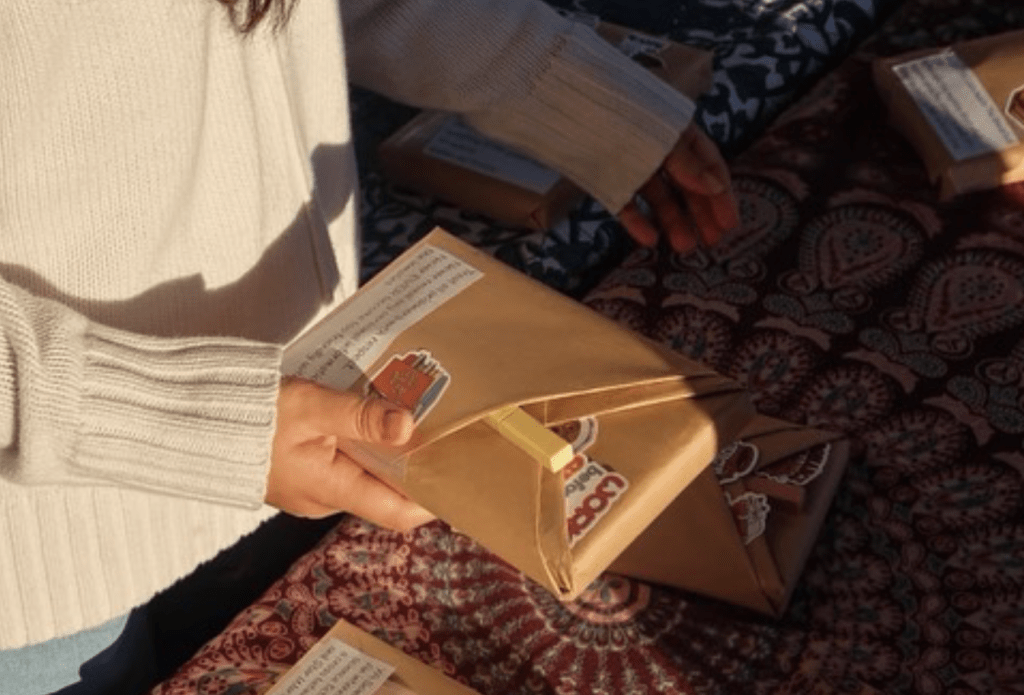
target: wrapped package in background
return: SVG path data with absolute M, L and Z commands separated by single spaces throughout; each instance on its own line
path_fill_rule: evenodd
M 418 422 L 415 439 L 400 451 L 338 444 L 368 469 L 563 599 L 573 599 L 618 558 L 629 573 L 775 614 L 782 609 L 829 502 L 849 451 L 837 435 L 760 417 L 738 383 L 633 332 L 438 230 L 412 247 L 285 351 L 284 371 L 335 387 L 389 400 L 411 410 Z M 745 526 L 764 524 L 768 497 L 784 499 L 792 511 L 780 548 L 770 545 L 777 534 L 754 533 Z M 707 478 L 707 470 L 736 465 L 713 463 L 745 439 L 744 454 L 757 451 L 753 467 L 734 477 Z M 764 475 L 772 464 L 801 456 L 814 457 L 829 483 L 805 487 L 817 474 Z M 731 583 L 719 580 L 722 568 L 738 568 Z M 759 602 L 749 597 L 765 590 L 770 596 Z M 735 506 L 749 505 L 750 514 L 736 514 Z M 712 548 L 705 541 L 711 536 L 722 540 Z
M 1024 31 L 1014 31 L 939 48 L 919 51 L 874 61 L 874 77 L 878 90 L 889 111 L 891 122 L 915 147 L 922 159 L 930 178 L 938 183 L 941 199 L 948 199 L 958 194 L 994 188 L 1024 179 Z
M 480 695 L 476 692 L 341 619 L 268 691 L 267 695 Z
M 382 170 L 393 182 L 419 192 L 434 196 L 507 224 L 542 229 L 548 228 L 564 216 L 583 197 L 583 192 L 570 181 L 527 156 L 486 138 L 453 114 L 428 111 L 421 113 L 381 143 L 378 154 Z M 596 23 L 595 30 L 604 38 L 690 98 L 696 98 L 711 86 L 713 53 L 605 23 Z

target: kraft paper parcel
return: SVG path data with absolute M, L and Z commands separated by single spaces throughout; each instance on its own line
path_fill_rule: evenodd
M 343 620 L 339 620 L 322 639 L 318 642 L 268 691 L 267 695 L 479 695 L 476 691 L 455 681 L 434 669 Z
M 1013 31 L 938 48 L 916 51 L 894 57 L 876 59 L 873 65 L 874 77 L 879 93 L 889 112 L 891 122 L 917 150 L 931 179 L 938 183 L 940 198 L 945 200 L 960 194 L 989 189 L 1024 180 L 1024 31 Z
M 400 404 L 414 412 L 418 426 L 413 441 L 400 451 L 338 445 L 374 473 L 562 598 L 575 598 L 608 567 L 774 614 L 782 612 L 841 473 L 849 449 L 836 435 L 760 417 L 739 384 L 627 329 L 437 229 L 396 260 L 285 351 L 284 372 Z M 514 405 L 572 446 L 573 459 L 563 470 L 552 471 L 489 423 L 488 415 Z M 738 568 L 731 583 L 719 582 L 722 568 Z

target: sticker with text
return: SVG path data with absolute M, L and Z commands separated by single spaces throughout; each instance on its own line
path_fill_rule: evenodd
M 427 350 L 418 350 L 398 356 L 392 356 L 367 384 L 367 395 L 376 395 L 411 412 L 417 423 L 422 420 L 438 401 L 450 382 L 450 375 Z
M 628 481 L 619 473 L 579 452 L 563 471 L 563 478 L 565 482 L 565 510 L 570 548 L 593 529 L 629 488 Z

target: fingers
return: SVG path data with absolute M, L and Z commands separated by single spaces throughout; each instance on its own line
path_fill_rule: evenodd
M 350 512 L 382 527 L 401 532 L 406 532 L 423 524 L 434 520 L 435 516 L 427 510 L 386 485 L 378 479 L 360 468 L 339 452 L 332 468 L 332 473 L 336 474 L 339 495 L 343 496 L 347 502 L 345 508 Z
M 700 230 L 700 236 L 707 245 L 712 246 L 718 243 L 732 227 L 722 225 L 717 217 L 713 200 L 702 196 L 691 194 L 684 194 L 688 209 L 696 229 Z
M 618 213 L 618 218 L 630 236 L 642 246 L 655 246 L 659 237 L 659 233 L 648 217 L 644 214 L 634 202 L 630 202 Z
M 716 196 L 728 193 L 731 185 L 731 178 L 726 164 L 713 141 L 698 127 L 691 123 L 683 133 L 676 147 L 666 160 L 664 166 L 668 174 L 680 185 L 686 189 L 707 196 Z
M 696 224 L 706 242 L 712 244 L 718 241 L 723 234 L 739 226 L 740 222 L 738 206 L 732 188 L 731 178 L 728 167 L 714 142 L 698 127 L 692 124 L 684 132 L 677 147 L 665 161 L 664 169 L 685 196 Z M 694 202 L 704 200 L 706 204 Z
M 678 198 L 664 178 L 660 175 L 656 175 L 642 188 L 640 193 L 647 202 L 653 216 L 661 230 L 667 237 L 672 248 L 678 252 L 686 252 L 692 250 L 698 243 L 697 235 L 686 213 L 681 206 Z
M 272 487 L 273 495 L 268 491 L 267 502 L 294 515 L 309 518 L 322 518 L 343 511 L 352 513 L 382 527 L 401 532 L 406 532 L 435 518 L 433 514 L 365 471 L 345 455 L 322 442 L 311 442 L 300 446 L 291 452 L 296 468 L 287 483 L 293 485 L 295 489 L 282 491 L 281 486 Z
M 738 227 L 740 222 L 738 206 L 733 191 L 729 170 L 715 143 L 694 123 L 681 134 L 679 141 L 665 160 L 662 167 L 637 193 L 651 209 L 647 214 L 634 203 L 627 204 L 618 217 L 629 234 L 641 244 L 650 246 L 655 244 L 661 232 L 666 236 L 673 250 L 682 253 L 690 251 L 701 241 L 709 245 L 715 245 L 730 231 Z

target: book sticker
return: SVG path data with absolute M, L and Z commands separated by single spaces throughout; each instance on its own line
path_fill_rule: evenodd
M 411 412 L 416 423 L 420 422 L 439 400 L 450 382 L 451 376 L 427 350 L 420 350 L 394 356 L 384 364 L 366 385 L 366 396 L 375 395 Z
M 268 695 L 377 695 L 395 669 L 391 665 L 367 655 L 337 638 L 330 637 L 318 642 L 274 687 Z
M 541 195 L 545 194 L 562 178 L 559 174 L 525 155 L 485 137 L 458 117 L 453 116 L 445 120 L 440 127 L 428 141 L 423 151 L 426 155 L 508 183 Z
M 455 297 L 483 276 L 480 270 L 443 249 L 430 245 L 424 245 L 376 283 L 366 287 L 332 315 L 309 331 L 286 350 L 282 366 L 283 373 L 299 376 L 340 389 L 347 389 L 364 377 L 368 369 L 381 357 L 400 334 Z
M 1019 140 L 1000 108 L 975 74 L 952 49 L 894 65 L 893 70 L 905 87 L 954 160 L 961 161 L 996 151 L 1000 151 L 1016 144 Z

